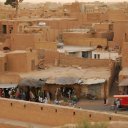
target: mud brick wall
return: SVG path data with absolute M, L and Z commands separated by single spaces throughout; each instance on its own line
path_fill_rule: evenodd
M 0 102 L 0 118 L 4 118 L 9 119 L 23 121 L 27 122 L 31 122 L 45 125 L 49 125 L 53 126 L 62 125 L 69 123 L 75 123 L 84 120 L 93 121 L 95 122 L 100 120 L 103 121 L 111 121 L 109 120 L 116 121 L 128 121 L 128 116 L 122 115 L 114 114 L 99 112 L 91 111 L 87 110 L 79 109 L 68 107 L 61 106 L 48 104 L 38 103 L 24 101 L 20 101 L 8 99 L 2 99 L 1 97 Z

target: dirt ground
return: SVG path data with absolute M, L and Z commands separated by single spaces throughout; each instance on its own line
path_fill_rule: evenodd
M 76 107 L 81 107 L 79 108 L 90 110 L 101 111 L 111 113 L 115 113 L 115 112 L 112 107 L 114 99 L 113 98 L 109 98 L 108 100 L 108 104 L 106 105 L 104 105 L 104 101 L 102 100 L 92 100 L 82 99 L 77 103 Z M 128 115 L 128 109 L 120 109 L 116 112 L 119 114 L 121 114 Z

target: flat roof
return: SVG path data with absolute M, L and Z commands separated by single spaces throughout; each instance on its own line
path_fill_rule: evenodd
M 128 68 L 124 68 L 120 71 L 119 75 L 128 75 Z
M 97 49 L 92 52 L 97 53 L 119 53 L 117 51 L 113 51 L 101 50 L 100 50 Z
M 16 51 L 12 51 L 5 54 L 9 54 L 22 53 L 27 53 L 29 51 L 21 50 L 14 50 Z
M 27 73 L 19 73 L 20 77 L 23 78 L 28 78 L 43 79 L 49 79 L 54 80 L 55 78 L 66 77 L 72 77 L 84 79 L 88 79 L 95 78 L 104 79 L 108 80 L 110 76 L 110 69 L 106 67 L 98 67 L 100 68 L 96 67 L 85 68 L 75 67 L 51 67 L 49 68 L 44 70 L 31 72 Z
M 0 51 L 0 57 L 5 57 L 7 55 L 2 51 Z
M 57 50 L 57 51 L 61 53 L 70 52 L 76 52 L 87 51 L 91 51 L 96 49 L 96 47 L 90 47 L 76 46 L 63 46 L 62 50 L 61 48 Z
M 11 84 L 1 84 L 0 82 L 0 88 L 15 88 L 16 87 L 18 83 L 17 83 L 13 84 L 15 83 Z
M 36 21 L 50 21 L 57 20 L 55 21 L 64 20 L 78 20 L 75 18 L 20 18 L 16 19 L 11 19 L 13 20 L 8 19 L 4 19 L 0 20 L 1 21 L 14 22 L 23 22 Z

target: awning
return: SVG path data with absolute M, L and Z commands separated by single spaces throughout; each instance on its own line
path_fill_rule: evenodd
M 127 78 L 123 80 L 119 83 L 118 87 L 119 86 L 128 86 L 128 78 Z
M 91 78 L 87 79 L 82 79 L 82 83 L 81 84 L 87 85 L 91 85 L 96 84 L 105 83 L 106 79 L 96 78 Z
M 62 85 L 66 85 L 79 84 L 79 82 L 80 78 L 72 77 L 60 77 L 56 78 L 52 78 L 47 80 L 46 83 L 49 84 L 55 84 Z
M 18 84 L 0 84 L 0 88 L 15 88 L 17 85 Z
M 56 84 L 64 85 L 68 85 L 75 84 L 79 82 L 79 78 L 71 77 L 59 77 L 61 78 L 56 78 Z
M 21 80 L 18 84 L 18 86 L 23 86 L 36 87 L 40 87 L 44 85 L 45 85 L 45 80 L 38 79 L 37 81 L 37 79 L 29 78 L 25 78 Z

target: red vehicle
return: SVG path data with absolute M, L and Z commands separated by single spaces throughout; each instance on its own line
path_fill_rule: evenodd
M 114 95 L 114 98 L 118 98 L 120 101 L 120 107 L 123 108 L 128 108 L 128 95 Z

